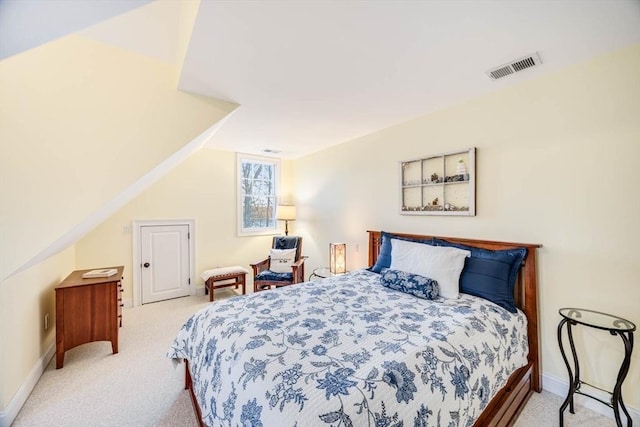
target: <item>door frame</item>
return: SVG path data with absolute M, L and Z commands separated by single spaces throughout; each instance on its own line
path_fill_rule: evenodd
M 195 276 L 195 219 L 186 219 L 182 220 L 132 220 L 133 227 L 132 250 L 133 254 L 132 258 L 133 274 L 133 307 L 141 305 L 141 296 L 142 290 L 141 272 L 140 268 L 141 264 L 141 237 L 142 227 L 147 226 L 167 226 L 184 225 L 188 226 L 189 237 L 188 241 L 189 259 L 189 272 L 191 280 L 190 287 L 190 295 L 196 295 Z

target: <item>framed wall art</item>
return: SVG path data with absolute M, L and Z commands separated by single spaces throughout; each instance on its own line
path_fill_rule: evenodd
M 400 162 L 401 192 L 401 215 L 426 215 L 475 216 L 475 147 L 467 149 L 429 156 Z

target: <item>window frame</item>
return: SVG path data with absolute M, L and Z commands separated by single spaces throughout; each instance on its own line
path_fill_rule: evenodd
M 277 158 L 237 153 L 237 168 L 236 172 L 237 188 L 237 236 L 275 235 L 279 233 L 277 215 L 277 206 L 279 202 L 281 160 Z M 242 184 L 244 178 L 242 174 L 242 166 L 243 162 L 260 163 L 274 167 L 275 171 L 273 180 L 274 186 L 274 192 L 273 194 L 275 207 L 274 212 L 274 218 L 273 227 L 244 227 L 244 194 Z

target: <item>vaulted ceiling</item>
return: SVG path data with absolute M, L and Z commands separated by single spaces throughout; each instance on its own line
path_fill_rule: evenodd
M 551 0 L 363 1 L 55 0 L 0 0 L 0 179 L 3 183 L 0 214 L 0 281 L 72 245 L 192 152 L 203 145 L 238 152 L 296 158 L 504 88 L 640 42 L 640 0 Z M 537 51 L 543 64 L 495 81 L 485 71 Z M 115 177 L 103 169 L 124 159 L 127 163 Z M 97 166 L 86 161 L 97 156 L 103 161 Z M 54 204 L 68 206 L 68 210 L 50 209 Z
M 178 89 L 238 103 L 240 107 L 207 144 L 223 149 L 258 154 L 275 149 L 282 158 L 295 158 L 476 97 L 640 41 L 640 1 L 635 0 L 433 1 L 200 1 L 186 52 L 178 51 L 182 15 L 178 12 L 181 2 L 170 0 L 85 1 L 7 0 L 0 2 L 0 56 L 5 57 L 60 36 L 73 32 L 181 66 Z M 536 51 L 544 64 L 498 80 L 489 79 L 485 71 Z

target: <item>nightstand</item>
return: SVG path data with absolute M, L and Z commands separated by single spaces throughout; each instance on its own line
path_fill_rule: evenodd
M 608 406 L 613 409 L 617 426 L 622 427 L 620 408 L 626 416 L 628 427 L 632 427 L 632 421 L 622 399 L 621 388 L 629 370 L 633 343 L 633 333 L 636 329 L 635 324 L 617 316 L 586 309 L 576 308 L 562 308 L 558 311 L 562 318 L 558 326 L 557 335 L 561 353 L 569 374 L 569 389 L 568 394 L 560 409 L 560 427 L 563 427 L 563 413 L 568 404 L 571 413 L 575 413 L 573 395 L 580 394 L 592 398 Z M 574 343 L 572 331 L 572 326 L 581 325 L 606 331 L 613 335 L 619 335 L 624 345 L 625 355 L 618 374 L 616 383 L 612 392 L 608 392 L 611 396 L 611 403 L 606 402 L 581 390 L 582 385 L 595 387 L 580 379 L 580 371 L 578 357 Z M 562 337 L 562 329 L 565 324 L 569 342 L 574 368 L 572 369 L 565 352 Z

